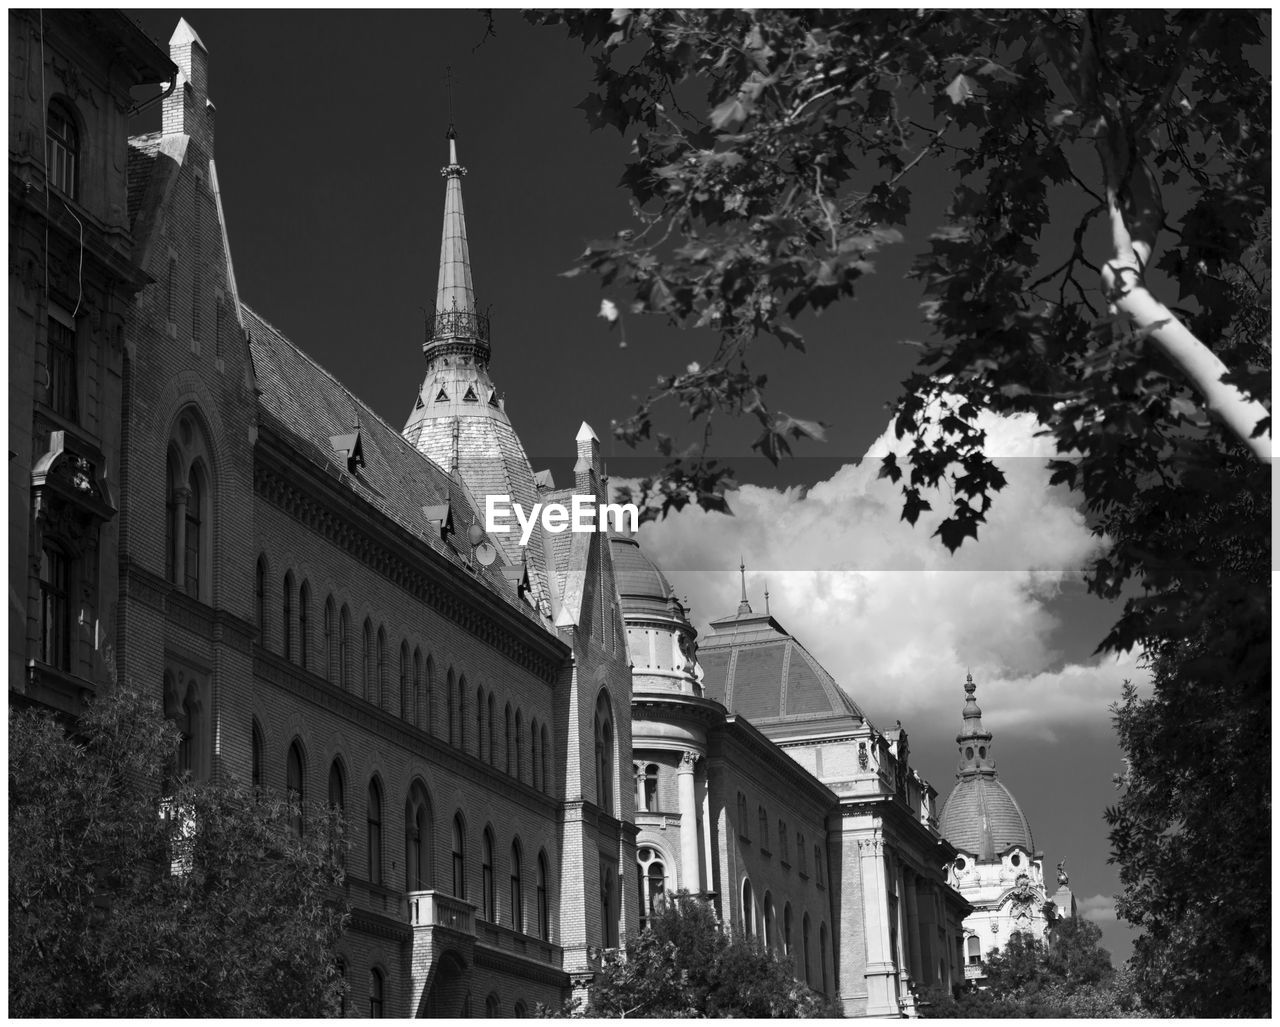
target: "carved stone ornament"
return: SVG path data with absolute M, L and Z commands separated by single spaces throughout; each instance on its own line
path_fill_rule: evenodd
M 858 765 L 861 770 L 867 770 L 869 765 L 869 757 L 866 742 L 859 742 L 858 753 Z
M 700 758 L 699 754 L 691 750 L 687 750 L 682 753 L 680 763 L 680 770 L 687 772 L 692 772 L 697 762 Z

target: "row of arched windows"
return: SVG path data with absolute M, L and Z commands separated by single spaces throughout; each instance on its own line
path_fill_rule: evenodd
M 346 691 L 358 691 L 366 700 L 389 712 L 393 702 L 386 628 L 366 616 L 357 639 L 349 606 L 328 595 L 322 607 L 320 639 L 313 638 L 313 593 L 308 579 L 298 583 L 291 569 L 284 574 L 279 600 L 280 618 L 279 652 L 282 656 Z M 447 738 L 448 743 L 497 767 L 501 760 L 506 773 L 550 795 L 552 788 L 552 754 L 549 728 L 535 717 L 526 723 L 523 710 L 506 702 L 499 725 L 496 694 L 479 685 L 474 692 L 474 708 L 469 701 L 470 688 L 465 677 L 449 668 L 446 674 L 444 723 L 435 726 L 436 733 Z M 423 657 L 422 648 L 401 639 L 397 672 L 401 718 L 421 729 L 431 731 L 435 666 L 432 656 Z M 273 589 L 267 556 L 261 553 L 256 566 L 255 597 L 256 621 L 264 646 L 272 633 Z
M 758 935 L 766 948 L 791 958 L 797 971 L 803 970 L 803 979 L 807 985 L 827 994 L 829 986 L 828 969 L 828 930 L 825 921 L 820 922 L 818 933 L 817 967 L 815 967 L 811 939 L 812 930 L 810 916 L 806 911 L 802 917 L 798 947 L 793 939 L 793 914 L 790 902 L 784 905 L 781 931 L 779 935 L 772 895 L 767 890 L 757 908 L 750 878 L 743 880 L 741 896 L 743 932 L 749 937 Z
M 502 923 L 518 933 L 531 933 L 545 941 L 551 938 L 551 868 L 545 849 L 539 851 L 531 868 L 526 868 L 523 844 L 517 835 L 509 845 L 505 867 L 508 889 L 500 906 L 495 882 L 497 849 L 493 827 L 487 824 L 482 834 L 480 915 L 489 922 Z M 404 891 L 420 891 L 436 888 L 434 868 L 434 821 L 430 799 L 423 781 L 415 780 L 407 792 L 404 820 Z M 385 790 L 379 774 L 373 773 L 365 789 L 365 879 L 373 886 L 394 886 L 385 879 Z M 287 750 L 285 762 L 285 791 L 291 807 L 292 827 L 298 833 L 305 831 L 304 810 L 310 798 L 306 793 L 306 756 L 301 741 L 295 737 Z M 470 870 L 468 836 L 465 818 L 460 810 L 453 816 L 450 855 L 450 893 L 459 899 L 467 899 Z M 333 758 L 328 771 L 327 805 L 349 818 L 347 775 L 341 755 Z M 252 724 L 253 778 L 255 786 L 263 786 L 264 742 L 256 717 Z M 526 894 L 527 869 L 533 870 L 533 895 Z

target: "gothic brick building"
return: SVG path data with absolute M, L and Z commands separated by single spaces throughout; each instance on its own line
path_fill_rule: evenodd
M 941 876 L 956 854 L 937 831 L 933 791 L 909 766 L 905 731 L 878 731 L 796 639 L 745 601 L 701 643 L 662 575 L 630 537 L 536 531 L 528 546 L 480 532 L 486 495 L 502 493 L 525 505 L 605 493 L 597 437 L 583 424 L 571 488 L 532 468 L 490 373 L 490 326 L 475 304 L 456 139 L 450 138 L 436 307 L 426 323 L 423 384 L 402 431 L 389 425 L 259 313 L 238 288 L 220 196 L 207 49 L 183 20 L 164 55 L 118 14 L 11 12 L 11 76 L 20 86 L 11 120 L 10 699 L 73 711 L 116 676 L 153 688 L 183 735 L 183 768 L 198 776 L 229 776 L 341 808 L 350 823 L 346 886 L 354 917 L 340 947 L 352 1015 L 514 1016 L 557 1004 L 591 979 L 601 949 L 621 945 L 670 889 L 707 894 L 726 923 L 793 958 L 797 974 L 855 1014 L 911 1014 L 916 990 L 958 980 L 963 899 Z M 130 86 L 166 82 L 161 132 L 127 139 Z

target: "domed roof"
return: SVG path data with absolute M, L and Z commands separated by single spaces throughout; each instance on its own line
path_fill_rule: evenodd
M 1030 852 L 1034 852 L 1034 843 L 1029 823 L 1011 793 L 995 776 L 975 775 L 961 778 L 944 805 L 940 825 L 941 834 L 957 848 L 976 855 L 980 860 L 993 860 L 1010 846 L 1018 845 Z
M 618 533 L 610 533 L 610 545 L 615 582 L 622 604 L 624 614 L 631 613 L 676 615 L 683 618 L 683 608 L 674 595 L 674 591 L 662 572 L 645 554 L 634 537 Z
M 944 805 L 940 824 L 941 834 L 955 846 L 977 856 L 980 861 L 993 860 L 1011 845 L 1019 845 L 1031 852 L 1035 849 L 1028 821 L 1010 792 L 998 779 L 992 752 L 992 733 L 984 728 L 976 698 L 976 687 L 971 675 L 967 675 L 964 689 L 966 696 L 961 733 L 957 737 L 961 758 L 957 774 L 958 782 Z

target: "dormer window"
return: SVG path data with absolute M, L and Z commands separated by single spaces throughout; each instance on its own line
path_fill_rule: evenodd
M 46 177 L 49 185 L 69 198 L 76 199 L 78 192 L 78 176 L 80 153 L 79 134 L 74 117 L 64 102 L 56 101 L 48 109 L 46 143 Z
M 361 433 L 357 431 L 352 433 L 331 437 L 331 445 L 336 456 L 344 460 L 349 473 L 354 474 L 366 464 L 363 455 Z

